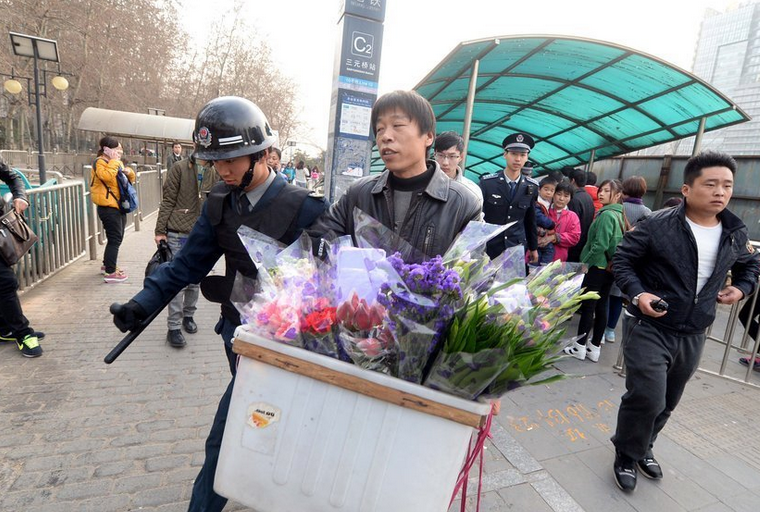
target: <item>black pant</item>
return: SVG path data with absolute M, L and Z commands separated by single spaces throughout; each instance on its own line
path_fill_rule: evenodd
M 103 261 L 106 273 L 110 274 L 116 271 L 118 254 L 119 248 L 122 242 L 126 225 L 126 214 L 122 214 L 117 208 L 101 206 L 99 205 L 97 209 L 98 216 L 103 224 L 107 239 L 107 244 L 104 252 Z
M 643 459 L 651 450 L 657 437 L 680 400 L 686 385 L 697 369 L 704 346 L 705 333 L 681 335 L 660 330 L 646 320 L 630 319 L 632 324 L 626 336 L 624 351 L 626 370 L 626 392 L 622 397 L 618 414 L 616 432 L 611 440 L 618 451 L 635 460 Z
M 12 268 L 8 266 L 4 260 L 0 259 L 0 334 L 5 335 L 10 331 L 15 338 L 20 341 L 26 336 L 34 332 L 23 312 L 17 292 L 19 285 L 16 275 Z
M 760 297 L 756 302 L 754 310 L 751 309 L 752 298 L 750 297 L 745 303 L 739 313 L 739 318 L 742 324 L 745 328 L 749 325 L 748 333 L 751 338 L 756 341 L 757 339 L 759 325 L 758 320 L 758 316 L 760 313 Z
M 600 346 L 602 338 L 607 322 L 607 301 L 613 281 L 613 275 L 605 270 L 595 266 L 591 266 L 585 276 L 582 285 L 588 291 L 596 291 L 600 296 L 600 300 L 587 300 L 582 302 L 579 309 L 580 313 L 580 317 L 577 334 L 584 336 L 577 342 L 582 345 L 585 345 L 593 324 L 593 336 L 590 342 L 595 346 Z

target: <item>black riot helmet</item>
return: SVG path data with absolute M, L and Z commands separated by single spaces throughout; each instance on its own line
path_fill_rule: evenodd
M 244 98 L 232 96 L 224 96 L 210 101 L 201 109 L 197 117 L 193 134 L 193 138 L 196 148 L 194 154 L 196 159 L 212 161 L 235 158 L 247 155 L 253 155 L 273 146 L 276 139 L 263 112 L 252 102 Z

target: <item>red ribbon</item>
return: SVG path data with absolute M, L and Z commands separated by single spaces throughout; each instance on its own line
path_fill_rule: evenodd
M 478 457 L 480 460 L 479 465 L 478 488 L 476 512 L 479 512 L 482 485 L 483 469 L 484 464 L 483 459 L 484 445 L 487 439 L 491 437 L 490 432 L 493 414 L 493 405 L 492 410 L 486 418 L 484 424 L 478 431 L 476 435 L 474 445 L 471 440 L 466 458 L 453 492 L 449 506 L 450 507 L 460 490 L 462 490 L 461 505 L 460 511 L 465 512 L 466 507 L 467 489 L 467 483 L 470 470 Z

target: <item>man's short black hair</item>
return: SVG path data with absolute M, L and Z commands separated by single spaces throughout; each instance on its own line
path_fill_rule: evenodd
M 418 124 L 421 135 L 428 133 L 435 133 L 436 122 L 434 113 L 431 105 L 426 99 L 414 91 L 408 91 L 398 90 L 385 94 L 376 100 L 371 112 L 371 124 L 373 133 L 376 137 L 376 126 L 378 118 L 383 114 L 392 110 L 397 109 L 403 112 Z
M 578 187 L 584 187 L 587 182 L 586 172 L 580 169 L 575 169 L 570 173 L 569 177 L 575 184 Z
M 556 185 L 555 190 L 555 194 L 562 192 L 569 194 L 572 199 L 573 193 L 574 191 L 572 185 L 566 180 L 562 180 Z
M 588 172 L 587 174 L 586 185 L 590 185 L 592 186 L 596 184 L 597 180 L 597 175 L 593 172 Z
M 685 185 L 692 185 L 695 179 L 701 175 L 703 169 L 711 167 L 727 167 L 734 175 L 737 168 L 736 161 L 730 155 L 721 152 L 708 150 L 700 153 L 688 160 L 684 169 L 684 175 L 683 180 Z
M 464 149 L 464 140 L 457 132 L 452 131 L 441 132 L 435 139 L 434 144 L 434 150 L 439 152 L 447 150 L 450 148 L 454 147 L 461 153 Z

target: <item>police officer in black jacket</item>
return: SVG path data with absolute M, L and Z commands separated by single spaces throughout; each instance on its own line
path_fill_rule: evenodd
M 230 299 L 237 271 L 247 278 L 255 278 L 258 272 L 236 232 L 239 227 L 245 225 L 287 245 L 295 241 L 304 228 L 311 225 L 328 207 L 323 198 L 314 197 L 305 189 L 289 185 L 267 166 L 267 159 L 276 139 L 263 113 L 253 102 L 237 97 L 220 97 L 206 104 L 198 115 L 193 136 L 196 147 L 195 155 L 197 159 L 215 162 L 215 168 L 221 179 L 211 190 L 199 217 L 182 249 L 174 259 L 146 278 L 143 290 L 126 304 L 115 306 L 114 322 L 123 332 L 136 329 L 142 321 L 190 283 L 197 283 L 206 276 L 221 256 L 225 256 L 225 275 L 205 278 L 200 289 L 208 300 L 222 303 L 221 318 L 215 329 L 223 338 L 233 378 L 222 398 L 206 443 L 206 459 L 194 484 L 189 511 L 221 512 L 227 500 L 213 491 L 213 482 L 234 381 L 236 356 L 231 349 L 234 330 L 242 322 Z
M 513 222 L 517 223 L 487 243 L 487 253 L 493 259 L 502 253 L 506 248 L 521 244 L 529 251 L 531 263 L 538 263 L 537 232 L 535 214 L 535 203 L 537 199 L 538 183 L 530 177 L 521 174 L 521 170 L 527 161 L 530 151 L 534 146 L 534 139 L 526 133 L 515 133 L 508 136 L 503 140 L 504 156 L 507 164 L 505 169 L 496 173 L 483 176 L 480 181 L 484 201 L 483 206 L 484 220 L 489 223 L 503 225 Z

